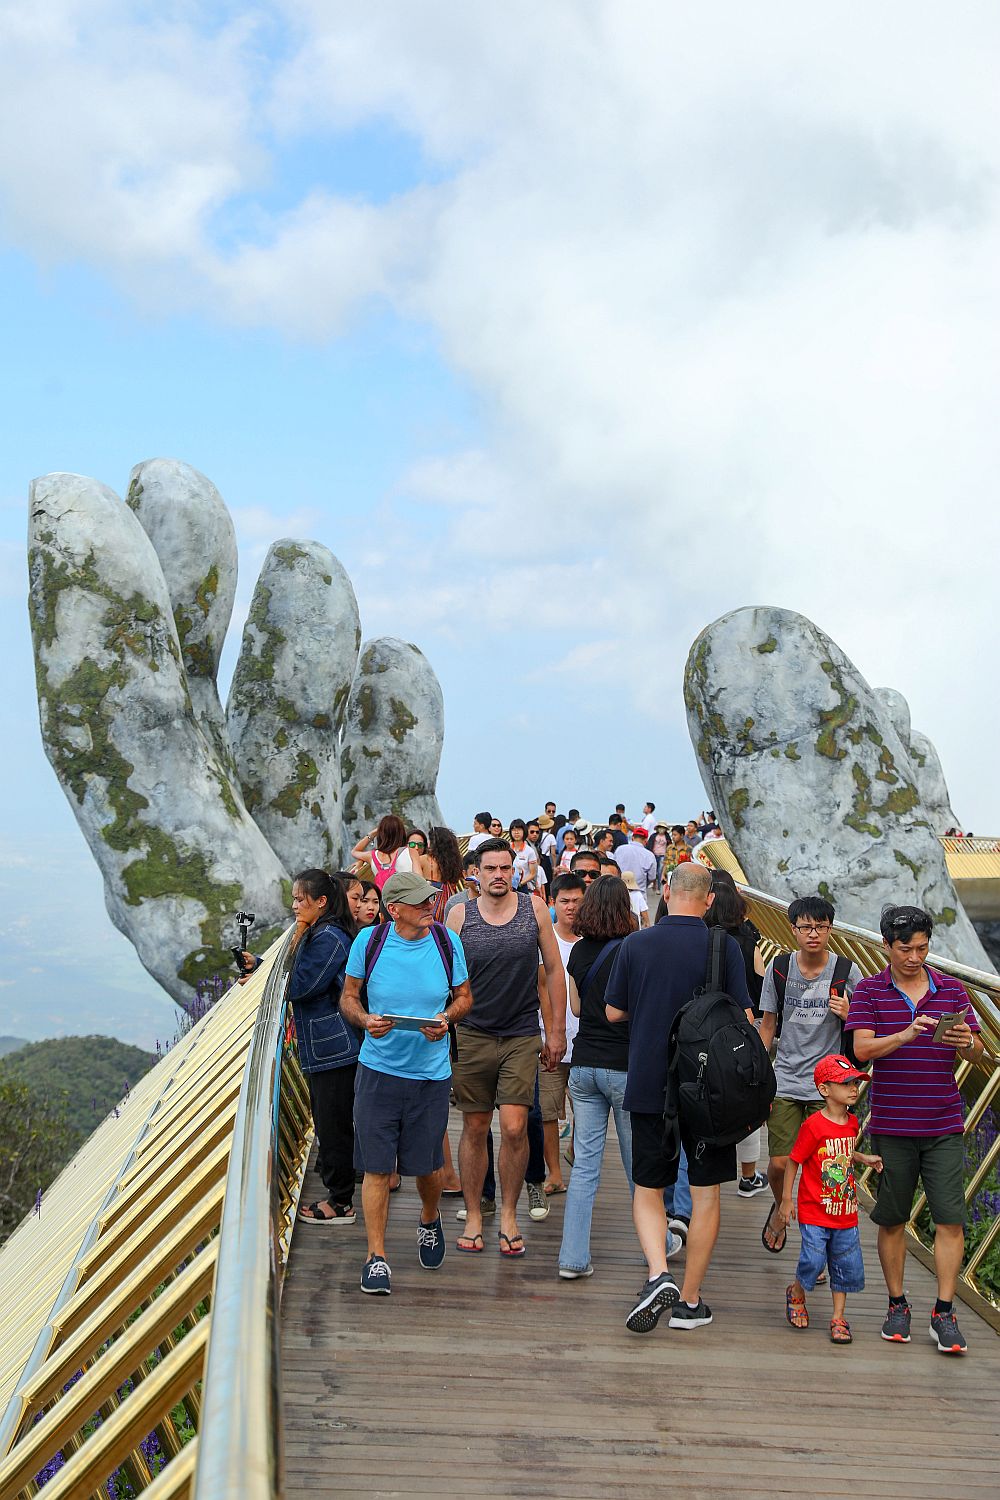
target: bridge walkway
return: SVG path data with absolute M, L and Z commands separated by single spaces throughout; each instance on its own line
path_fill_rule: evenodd
M 547 1221 L 520 1220 L 529 1251 L 522 1261 L 502 1260 L 488 1234 L 485 1254 L 456 1254 L 455 1200 L 444 1200 L 450 1252 L 440 1273 L 421 1271 L 414 1250 L 418 1201 L 411 1181 L 392 1199 L 387 1253 L 394 1272 L 391 1298 L 364 1297 L 357 1284 L 365 1250 L 363 1225 L 326 1231 L 297 1226 L 281 1306 L 287 1496 L 411 1496 L 437 1494 L 551 1497 L 570 1500 L 659 1500 L 667 1492 L 686 1497 L 877 1497 L 881 1500 L 995 1500 L 1000 1490 L 1000 1339 L 970 1307 L 957 1305 L 971 1353 L 962 1360 L 941 1357 L 927 1335 L 933 1277 L 910 1255 L 907 1282 L 914 1309 L 913 1343 L 897 1347 L 879 1339 L 885 1299 L 871 1224 L 862 1216 L 868 1290 L 848 1300 L 855 1344 L 839 1349 L 828 1342 L 829 1292 L 819 1287 L 810 1300 L 815 1324 L 806 1332 L 793 1331 L 784 1320 L 784 1289 L 794 1272 L 799 1232 L 794 1226 L 781 1256 L 765 1254 L 759 1238 L 769 1198 L 737 1199 L 734 1185 L 723 1190 L 723 1228 L 705 1291 L 716 1318 L 711 1327 L 687 1334 L 661 1326 L 645 1338 L 627 1334 L 623 1319 L 644 1276 L 612 1128 L 594 1219 L 592 1278 L 568 1283 L 555 1277 L 565 1197 L 556 1197 Z

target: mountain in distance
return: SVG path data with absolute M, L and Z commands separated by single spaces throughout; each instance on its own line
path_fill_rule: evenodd
M 26 1039 L 10 1036 L 0 1036 L 0 1057 L 4 1056 L 26 1045 Z
M 75 1150 L 158 1059 L 156 1055 L 109 1037 L 92 1035 L 79 1037 L 70 1036 L 19 1045 L 0 1059 L 0 1081 L 5 1078 L 26 1084 L 34 1097 L 45 1100 L 53 1107 L 62 1106 Z

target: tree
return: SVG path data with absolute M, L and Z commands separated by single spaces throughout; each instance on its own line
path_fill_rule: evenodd
M 63 1102 L 41 1096 L 24 1083 L 0 1073 L 0 1243 L 6 1240 L 23 1217 L 34 1207 L 39 1193 L 44 1191 L 61 1169 L 72 1149 L 72 1136 L 66 1120 Z

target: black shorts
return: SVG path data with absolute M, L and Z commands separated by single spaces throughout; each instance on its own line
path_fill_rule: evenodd
M 443 1138 L 448 1125 L 451 1079 L 435 1080 L 409 1079 L 371 1069 L 359 1063 L 356 1076 L 354 1114 L 355 1136 L 355 1168 L 375 1174 L 390 1174 L 397 1169 L 402 1176 L 426 1176 L 443 1166 Z
M 632 1153 L 633 1180 L 635 1185 L 658 1190 L 676 1184 L 680 1156 L 668 1161 L 664 1151 L 664 1119 L 662 1115 L 631 1113 Z M 737 1145 L 720 1147 L 694 1141 L 688 1137 L 682 1126 L 681 1139 L 687 1157 L 689 1185 L 693 1187 L 712 1186 L 737 1179 Z

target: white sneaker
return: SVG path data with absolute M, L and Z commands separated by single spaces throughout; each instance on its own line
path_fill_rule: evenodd
M 678 1233 L 668 1232 L 666 1248 L 666 1255 L 668 1259 L 678 1255 L 685 1249 L 685 1242 Z
M 594 1267 L 592 1263 L 583 1270 L 559 1267 L 558 1271 L 558 1277 L 564 1279 L 579 1279 L 589 1277 L 594 1274 Z

